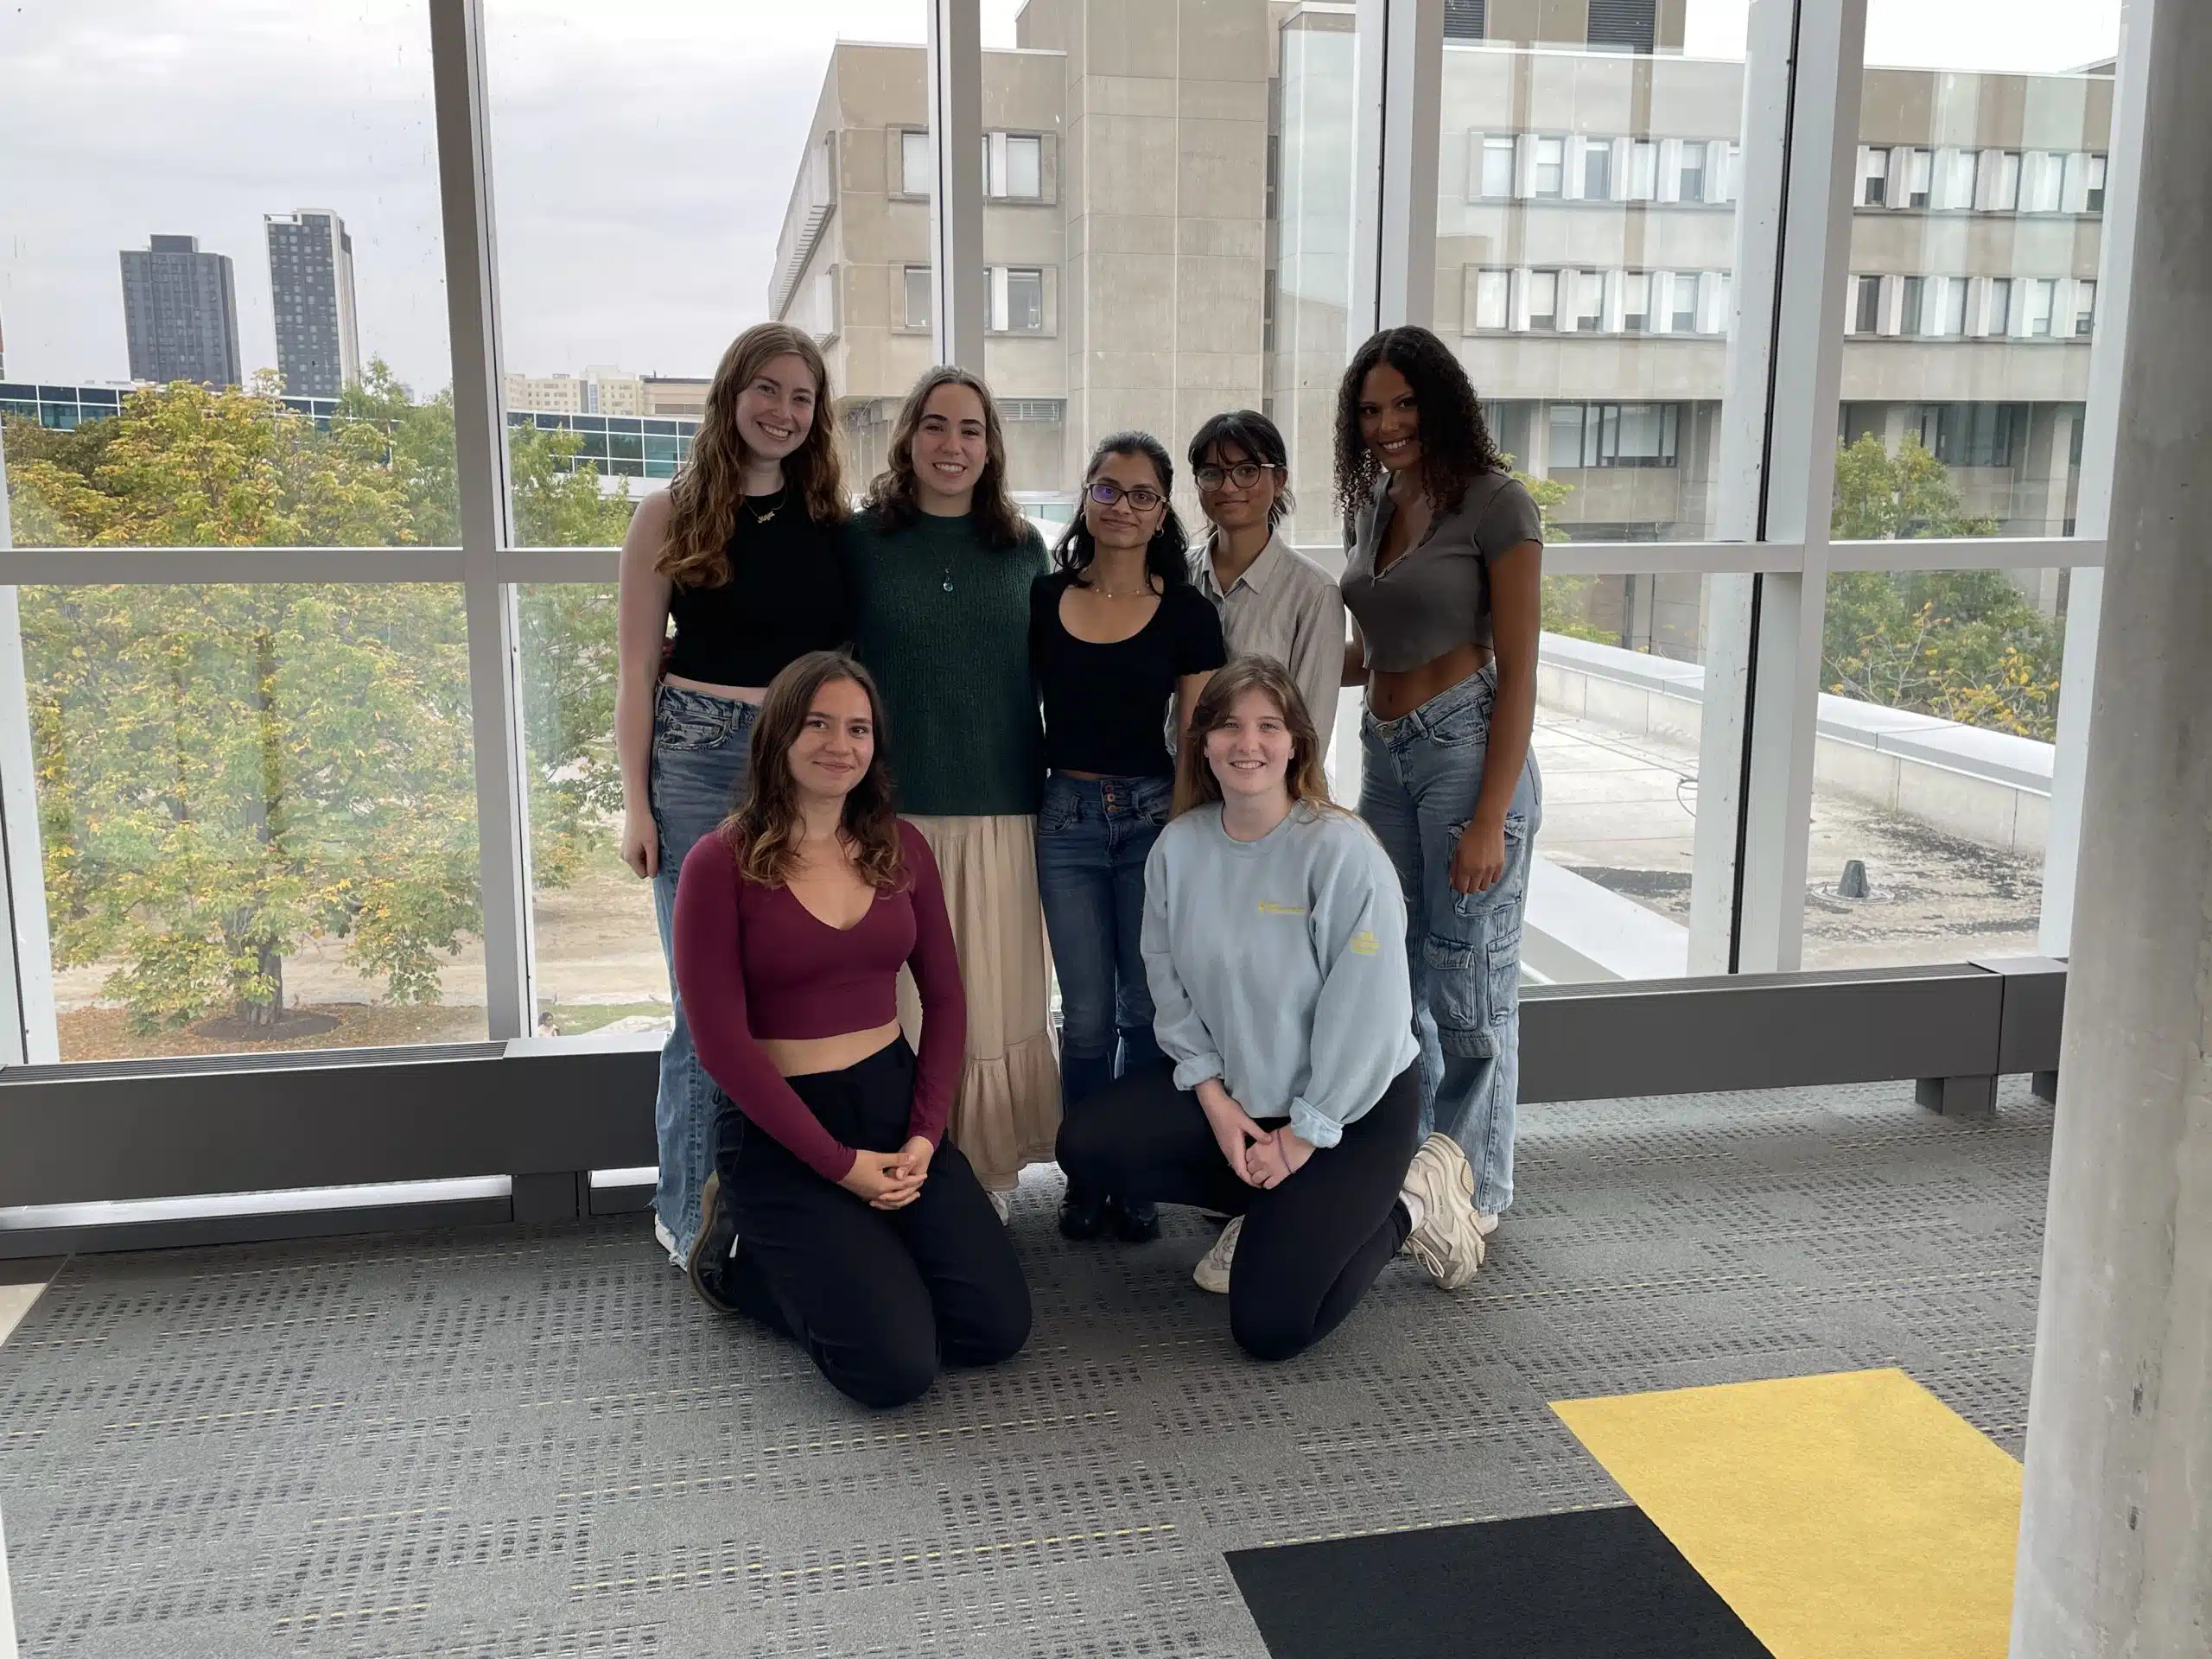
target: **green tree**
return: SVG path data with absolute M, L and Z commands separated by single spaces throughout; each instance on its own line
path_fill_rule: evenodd
M 2044 615 L 2004 572 L 1986 570 L 1835 573 L 1829 577 L 1824 623 L 1823 682 L 1838 695 L 2050 741 L 2054 735 L 2064 620 Z M 1837 539 L 1882 539 L 1994 534 L 1996 520 L 1967 516 L 1948 468 L 1910 434 L 1893 456 L 1878 436 L 1869 435 L 1839 448 L 1832 533 Z

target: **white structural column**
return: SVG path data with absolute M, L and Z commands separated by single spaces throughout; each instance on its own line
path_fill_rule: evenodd
M 54 1063 L 59 1056 L 35 768 L 16 588 L 0 586 L 0 924 L 5 924 L 5 950 L 0 950 L 0 1065 Z M 13 550 L 4 445 L 0 444 L 0 554 Z
M 1803 545 L 1802 570 L 1761 575 L 1750 604 L 1750 737 L 1738 760 L 1742 822 L 1732 969 L 1746 972 L 1796 970 L 1800 964 L 1817 701 L 1840 378 L 1843 308 L 1852 220 L 1850 196 L 1860 110 L 1866 0 L 1799 0 L 1791 56 L 1792 101 L 1786 142 L 1786 192 L 1773 336 L 1769 438 L 1761 480 L 1760 538 Z M 1760 38 L 1770 39 L 1773 20 L 1761 18 Z M 1707 816 L 1701 771 L 1700 819 Z M 1726 772 L 1727 755 L 1712 756 Z
M 1354 213 L 1348 353 L 1381 327 L 1431 324 L 1433 313 L 1444 0 L 1357 0 L 1356 23 L 1357 84 L 1354 143 Z
M 501 367 L 482 21 L 480 0 L 429 0 L 434 86 L 451 346 L 464 591 L 468 639 L 488 1032 L 493 1039 L 526 1037 L 535 1026 L 528 824 L 515 591 L 497 579 L 500 550 L 512 541 L 508 459 L 500 410 Z
M 1713 537 L 1722 542 L 1754 543 L 1761 539 L 1786 187 L 1791 62 L 1797 21 L 1795 0 L 1755 0 L 1749 12 L 1734 256 L 1724 398 L 1715 482 Z M 1737 849 L 1752 666 L 1750 649 L 1758 576 L 1732 571 L 1706 581 L 1705 673 L 1694 831 L 1688 971 L 1703 976 L 1730 971 L 1734 932 Z
M 926 0 L 929 120 L 934 168 L 931 207 L 933 334 L 937 361 L 983 374 L 988 311 L 988 278 L 983 245 L 983 193 L 980 0 Z
M 2090 725 L 2075 910 L 2030 1419 L 2012 1651 L 2016 1659 L 2212 1654 L 2212 569 L 2202 543 L 2212 440 L 2212 221 L 2204 212 L 2203 181 L 2212 175 L 2212 8 L 2184 0 L 2132 7 L 2126 44 L 2139 67 L 2141 142 L 2132 296 L 2125 342 L 2103 597 L 2104 637 Z
M 2131 310 L 2132 270 L 2139 199 L 2149 0 L 2135 0 L 2123 10 L 2113 99 L 2098 278 L 2098 315 L 2091 353 L 2075 515 L 2076 535 L 2090 538 L 2105 537 L 2110 511 L 2115 448 L 2120 429 L 2120 379 Z M 2104 578 L 2102 568 L 2075 567 L 2069 581 L 2038 940 L 2040 953 L 2061 958 L 2069 954 L 2079 856 L 2088 731 L 2094 702 Z

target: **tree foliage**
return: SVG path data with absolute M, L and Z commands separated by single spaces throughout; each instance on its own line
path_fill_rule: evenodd
M 2044 614 L 2005 572 L 1982 570 L 1833 573 L 1828 581 L 1824 626 L 1823 683 L 1839 695 L 2047 741 L 2054 740 L 2064 618 Z M 1994 534 L 1996 520 L 1966 516 L 1947 467 L 1910 434 L 1892 456 L 1878 436 L 1870 435 L 1839 449 L 1831 534 L 1841 540 Z
M 282 1017 L 283 960 L 311 938 L 340 939 L 353 965 L 400 1002 L 436 1000 L 439 963 L 480 926 L 467 626 L 461 588 L 446 583 L 91 586 L 23 589 L 20 601 L 56 965 L 119 961 L 106 986 L 144 1030 L 227 1008 L 262 1024 Z M 454 545 L 460 535 L 450 395 L 418 404 L 378 361 L 324 427 L 281 404 L 272 379 L 220 391 L 186 384 L 132 393 L 119 416 L 63 434 L 12 421 L 5 431 L 14 531 L 18 545 Z M 612 760 L 613 590 L 566 586 L 534 590 L 522 601 L 535 866 L 542 887 L 566 880 L 619 796 Z M 588 468 L 569 471 L 575 437 L 517 428 L 510 450 L 518 540 L 539 544 L 619 542 L 631 512 L 626 495 L 605 499 Z

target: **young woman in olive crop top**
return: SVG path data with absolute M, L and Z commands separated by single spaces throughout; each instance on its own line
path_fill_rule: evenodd
M 1161 1062 L 1141 947 L 1147 859 L 1169 814 L 1174 775 L 1166 733 L 1184 730 L 1208 675 L 1226 660 L 1220 618 L 1191 582 L 1183 528 L 1170 502 L 1173 464 L 1156 437 L 1135 431 L 1105 438 L 1085 471 L 1081 511 L 1055 549 L 1056 570 L 1032 586 L 1028 650 L 1044 711 L 1047 776 L 1038 824 L 1037 867 L 1046 924 L 1062 995 L 1061 1073 L 1064 1109 L 1071 1111 L 1119 1074 Z M 1071 1238 L 1090 1238 L 1107 1227 L 1133 1243 L 1157 1236 L 1157 1211 L 1150 1200 L 1127 1203 L 1071 1182 L 1061 1211 L 1061 1231 Z
M 1422 1046 L 1423 1130 L 1438 1131 L 1487 1233 L 1510 1202 L 1517 1078 L 1519 945 L 1534 839 L 1541 820 L 1541 785 L 1532 751 L 1542 542 L 1539 510 L 1491 442 L 1469 378 L 1451 350 L 1426 329 L 1405 326 L 1373 335 L 1355 356 L 1340 386 L 1336 434 L 1338 497 L 1353 533 L 1341 586 L 1355 625 L 1345 662 L 1345 683 L 1366 686 L 1360 808 L 1397 868 L 1406 899 L 1415 1033 Z
M 843 645 L 852 636 L 851 610 L 837 539 L 846 512 L 826 366 L 810 336 L 778 323 L 748 328 L 727 349 L 710 386 L 691 457 L 670 488 L 641 502 L 621 552 L 615 736 L 626 804 L 621 855 L 636 874 L 652 880 L 664 954 L 672 951 L 672 912 L 680 865 L 693 844 L 728 815 L 744 778 L 749 733 L 767 684 L 804 652 Z M 700 1192 L 710 1166 L 711 1084 L 700 1067 L 671 958 L 673 1029 L 662 1053 L 656 1114 L 658 1154 L 656 1235 L 680 1265 L 698 1227 Z
M 804 656 L 774 678 L 753 728 L 747 792 L 728 822 L 690 850 L 683 863 L 673 917 L 676 971 L 702 1061 L 715 1083 L 715 1170 L 704 1185 L 701 1224 L 687 1264 L 694 1287 L 715 1309 L 746 1313 L 802 1340 L 825 1377 L 849 1397 L 872 1407 L 902 1405 L 927 1389 L 940 1363 L 988 1365 L 1018 1352 L 1029 1333 L 1030 1299 L 1009 1239 L 962 1152 L 942 1137 L 963 1067 L 966 1005 L 938 869 L 925 839 L 895 814 L 876 686 L 852 658 L 826 651 Z M 923 1008 L 918 1054 L 900 1033 L 895 984 L 901 967 L 912 968 Z

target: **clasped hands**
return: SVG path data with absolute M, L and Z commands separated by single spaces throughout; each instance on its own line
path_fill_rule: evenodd
M 926 1137 L 914 1135 L 897 1152 L 856 1151 L 851 1167 L 837 1184 L 879 1210 L 897 1210 L 912 1202 L 922 1188 L 935 1147 Z
M 1255 1123 L 1217 1078 L 1198 1084 L 1196 1093 L 1225 1160 L 1241 1181 L 1253 1187 L 1273 1189 L 1304 1166 L 1315 1147 L 1286 1127 L 1270 1131 Z

